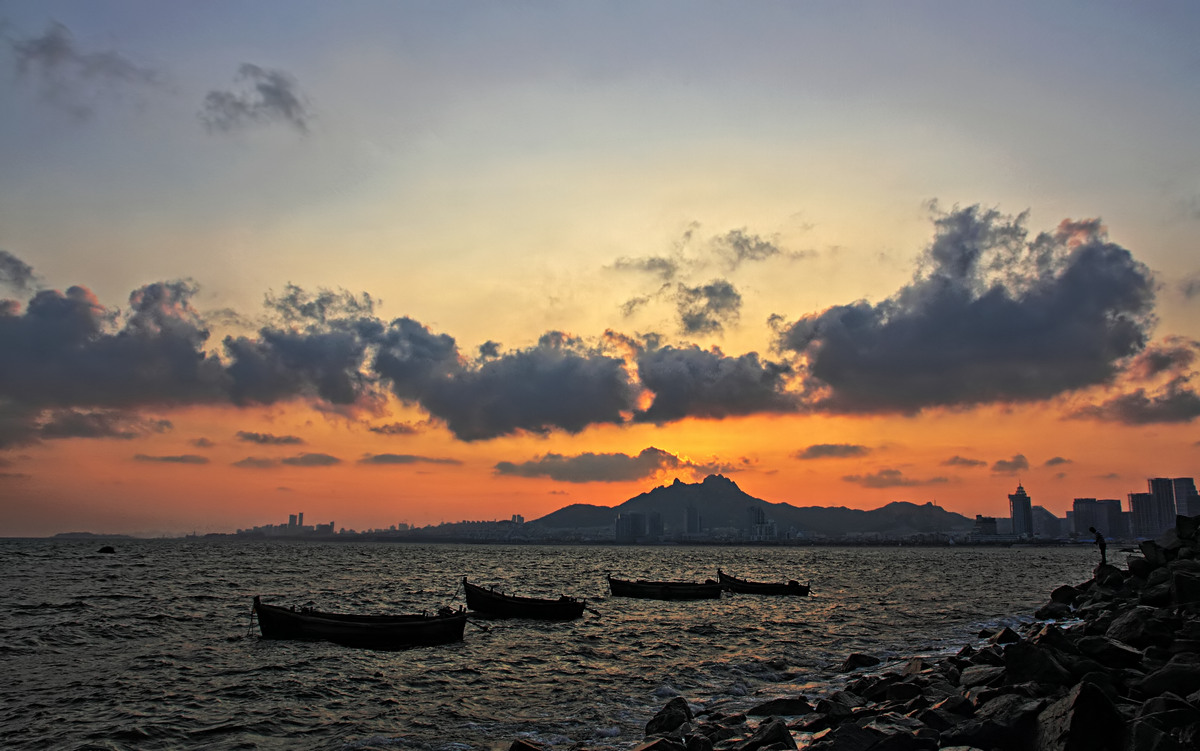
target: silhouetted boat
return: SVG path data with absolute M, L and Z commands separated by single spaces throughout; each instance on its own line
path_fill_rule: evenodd
M 585 601 L 564 595 L 557 599 L 547 599 L 509 595 L 491 588 L 485 588 L 471 583 L 464 577 L 462 581 L 468 608 L 483 615 L 504 618 L 521 618 L 551 620 L 571 620 L 582 616 L 585 606 Z
M 673 600 L 714 599 L 721 598 L 722 588 L 719 583 L 710 579 L 703 583 L 670 581 L 629 580 L 617 579 L 609 575 L 607 577 L 610 591 L 613 596 L 617 596 L 650 599 Z
M 264 639 L 323 640 L 346 646 L 388 650 L 400 649 L 416 646 L 445 644 L 462 640 L 467 615 L 463 610 L 455 611 L 443 606 L 436 614 L 360 615 L 323 612 L 309 609 L 296 610 L 262 603 L 256 594 L 252 604 Z
M 807 596 L 810 592 L 810 586 L 806 584 L 801 584 L 794 580 L 783 583 L 755 582 L 737 578 L 718 569 L 718 581 L 723 588 L 735 593 L 769 595 L 782 595 Z

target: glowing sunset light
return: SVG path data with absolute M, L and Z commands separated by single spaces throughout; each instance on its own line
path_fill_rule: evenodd
M 291 513 L 349 529 L 542 516 L 574 502 L 613 506 L 656 485 L 721 473 L 763 501 L 868 509 L 899 500 L 1003 517 L 1018 481 L 1041 506 L 1062 517 L 1075 497 L 1124 498 L 1154 478 L 1200 473 L 1200 262 L 1200 153 L 1193 43 L 1200 13 L 1189 5 L 1137 14 L 1121 6 L 909 8 L 709 3 L 637 7 L 263 6 L 188 10 L 71 1 L 6 5 L 0 142 L 0 536 L 40 536 L 75 530 L 177 535 L 280 523 Z M 1137 38 L 1090 56 L 1098 40 Z

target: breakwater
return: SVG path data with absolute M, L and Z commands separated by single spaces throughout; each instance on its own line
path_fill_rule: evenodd
M 636 751 L 752 751 L 801 748 L 810 751 L 911 751 L 940 749 L 1022 751 L 1177 751 L 1200 748 L 1200 519 L 1179 516 L 1175 527 L 1156 541 L 1148 541 L 1122 566 L 1099 564 L 1088 581 L 1057 587 L 1027 625 L 980 632 L 981 644 L 966 645 L 953 656 L 908 658 L 884 664 L 873 654 L 851 653 L 841 668 L 847 676 L 845 686 L 820 697 L 801 695 L 781 696 L 736 713 L 690 704 L 684 696 L 670 699 L 646 725 L 646 737 Z M 518 739 L 511 751 L 529 751 L 536 746 Z

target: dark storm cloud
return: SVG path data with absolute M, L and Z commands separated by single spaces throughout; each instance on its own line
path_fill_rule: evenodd
M 1029 463 L 1027 459 L 1024 455 L 1018 454 L 1007 460 L 998 460 L 991 466 L 991 471 L 995 473 L 1011 474 L 1029 469 Z
M 449 458 L 428 457 L 408 454 L 386 454 L 368 454 L 359 460 L 359 464 L 386 465 L 407 465 L 424 463 L 428 464 L 457 466 L 463 464 L 460 460 Z
M 1142 425 L 1160 423 L 1180 423 L 1189 422 L 1200 416 L 1200 394 L 1190 386 L 1189 378 L 1180 376 L 1167 383 L 1164 387 L 1152 392 L 1142 388 L 1113 398 L 1100 404 L 1082 408 L 1073 413 L 1072 417 L 1093 419 L 1130 425 Z
M 1200 349 L 1200 342 L 1180 337 L 1169 337 L 1161 343 L 1155 343 L 1135 358 L 1128 370 L 1133 376 L 1145 380 L 1149 380 L 1162 373 L 1174 373 L 1182 376 L 1197 359 Z
M 336 465 L 341 463 L 341 459 L 327 454 L 319 453 L 304 453 L 296 456 L 281 459 L 280 462 L 285 465 L 301 467 L 326 467 Z
M 207 403 L 225 400 L 225 377 L 218 359 L 202 351 L 209 332 L 189 302 L 197 287 L 188 281 L 151 284 L 131 294 L 129 311 L 123 314 L 103 308 L 88 289 L 74 285 L 65 292 L 41 290 L 31 298 L 23 314 L 14 306 L 0 306 L 0 397 L 34 406 L 85 406 L 102 408 Z
M 231 395 L 236 404 L 270 404 L 299 397 L 318 397 L 332 404 L 345 405 L 355 403 L 368 391 L 369 385 L 362 369 L 367 350 L 367 343 L 359 333 L 351 330 L 316 330 L 302 331 L 265 328 L 260 331 L 257 339 L 246 337 L 227 337 L 224 341 L 224 348 L 231 361 L 227 369 L 231 382 Z
M 155 71 L 135 64 L 114 51 L 89 52 L 79 49 L 70 30 L 62 23 L 52 23 L 40 37 L 9 39 L 18 76 L 35 84 L 46 102 L 63 109 L 78 118 L 85 118 L 92 114 L 94 107 L 117 96 L 119 87 L 154 85 L 160 83 L 160 77 Z
M 271 434 L 246 431 L 240 431 L 235 434 L 239 441 L 264 445 L 299 445 L 304 443 L 303 439 L 297 436 L 287 435 L 280 436 Z
M 179 455 L 154 456 L 143 454 L 138 454 L 133 457 L 137 462 L 156 463 L 181 464 L 197 465 L 208 464 L 210 460 L 206 457 L 198 455 L 189 454 Z
M 39 439 L 38 435 L 40 428 L 37 420 L 40 414 L 40 410 L 23 405 L 0 399 L 0 449 L 8 449 L 37 443 Z
M 986 466 L 988 462 L 963 457 L 956 455 L 942 462 L 942 466 L 958 466 L 970 468 Z
M 1187 300 L 1192 300 L 1200 297 L 1200 273 L 1193 273 L 1179 282 L 1179 290 Z
M 724 332 L 725 326 L 735 324 L 739 319 L 742 302 L 741 296 L 730 282 L 723 280 L 714 280 L 707 284 L 694 287 L 679 284 L 676 288 L 674 297 L 680 322 L 681 331 L 686 334 L 707 334 Z
M 299 322 L 329 324 L 367 318 L 373 315 L 376 302 L 367 292 L 355 293 L 345 290 L 318 289 L 314 294 L 292 283 L 287 283 L 282 294 L 267 292 L 264 305 L 290 324 Z
M 501 350 L 501 345 L 497 342 L 490 340 L 479 346 L 478 351 L 480 358 L 485 359 L 499 357 Z
M 1043 466 L 1050 467 L 1073 463 L 1073 460 L 1058 456 L 1056 456 L 1044 462 Z
M 294 77 L 284 71 L 267 69 L 245 62 L 239 67 L 235 81 L 241 87 L 237 90 L 212 90 L 206 96 L 199 117 L 210 132 L 228 132 L 248 125 L 281 122 L 292 126 L 302 133 L 307 133 L 313 114 Z
M 648 447 L 635 456 L 622 453 L 595 454 L 589 452 L 570 457 L 554 453 L 549 453 L 537 459 L 518 464 L 511 462 L 499 462 L 494 468 L 496 475 L 528 477 L 544 477 L 563 482 L 581 483 L 594 482 L 621 482 L 634 481 L 650 477 L 663 470 L 679 470 L 686 469 L 705 474 L 728 472 L 733 468 L 729 465 L 717 463 L 697 464 L 655 447 Z
M 111 438 L 128 440 L 154 433 L 163 433 L 172 429 L 171 421 L 148 419 L 135 414 L 112 411 L 99 411 L 53 410 L 44 418 L 40 430 L 40 436 L 45 439 L 90 438 Z
M 913 282 L 877 305 L 864 301 L 836 306 L 788 325 L 773 317 L 780 349 L 798 353 L 807 361 L 807 403 L 816 408 L 840 412 L 914 412 L 930 407 L 1039 400 L 1113 379 L 1127 359 L 1145 347 L 1153 320 L 1154 284 L 1150 271 L 1123 248 L 1110 242 L 1098 221 L 1064 222 L 1055 230 L 1027 242 L 1023 216 L 1009 217 L 974 206 L 937 217 L 935 237 Z
M 815 444 L 795 453 L 793 457 L 803 460 L 829 458 L 847 458 L 867 455 L 871 450 L 866 446 L 851 444 Z
M 274 459 L 261 457 L 255 457 L 251 456 L 233 463 L 232 466 L 240 468 L 253 469 L 265 469 L 274 467 L 278 465 L 278 461 Z
M 860 485 L 867 488 L 880 488 L 907 487 L 948 483 L 949 479 L 941 476 L 924 479 L 906 478 L 900 469 L 882 469 L 876 472 L 863 475 L 851 475 L 843 476 L 842 480 L 846 482 Z
M 394 393 L 404 400 L 418 402 L 434 417 L 443 421 L 459 440 L 483 440 L 522 431 L 543 434 L 557 428 L 574 434 L 596 423 L 622 423 L 622 412 L 632 409 L 635 394 L 621 360 L 589 349 L 580 342 L 557 331 L 543 335 L 535 347 L 510 352 L 474 365 L 461 363 L 453 338 L 434 334 L 410 319 L 398 319 L 390 328 L 374 364 L 378 374 L 390 380 Z
M 387 424 L 368 427 L 368 430 L 378 434 L 391 436 L 404 435 L 414 435 L 420 432 L 420 428 L 410 423 L 395 422 Z
M 4 285 L 21 292 L 31 291 L 36 284 L 36 279 L 31 266 L 7 251 L 0 249 L 0 285 Z
M 795 399 L 784 390 L 786 377 L 791 371 L 789 366 L 759 360 L 757 354 L 750 353 L 736 357 L 727 357 L 717 349 L 705 350 L 693 346 L 685 348 L 665 347 L 643 351 L 637 358 L 637 371 L 642 385 L 655 395 L 648 409 L 636 412 L 635 419 L 642 422 L 664 423 L 691 417 L 718 418 L 759 413 L 788 412 L 795 410 Z

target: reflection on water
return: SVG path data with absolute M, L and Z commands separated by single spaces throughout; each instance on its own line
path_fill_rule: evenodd
M 835 669 L 850 651 L 899 656 L 957 648 L 981 627 L 1031 614 L 1057 585 L 1088 579 L 1095 555 L 1090 549 L 449 546 L 224 541 L 121 541 L 114 556 L 97 554 L 95 542 L 0 540 L 0 584 L 8 594 L 0 607 L 0 652 L 8 679 L 0 685 L 0 727 L 9 746 L 84 746 L 149 749 L 209 745 L 214 748 L 506 748 L 517 736 L 556 745 L 584 742 L 591 748 L 630 748 L 641 740 L 644 723 L 670 696 L 681 693 L 693 702 L 741 708 L 777 695 L 820 691 L 838 679 Z M 572 622 L 490 621 L 469 622 L 463 643 L 393 652 L 354 650 L 330 644 L 260 640 L 248 621 L 251 596 L 260 593 L 267 602 L 350 612 L 414 612 L 462 602 L 461 577 L 519 594 L 554 598 L 563 593 L 587 598 L 594 613 Z M 813 597 L 743 596 L 685 602 L 608 598 L 604 575 L 701 581 L 715 576 L 717 568 L 753 580 L 812 582 Z

